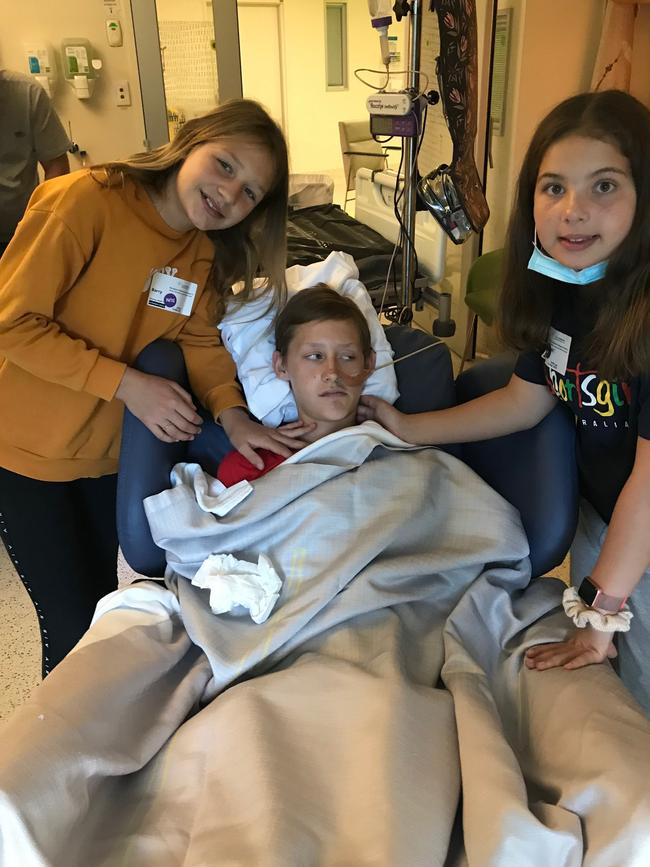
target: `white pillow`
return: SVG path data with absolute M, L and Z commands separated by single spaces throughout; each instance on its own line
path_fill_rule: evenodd
M 272 356 L 275 349 L 274 330 L 275 309 L 267 310 L 269 300 L 267 295 L 239 306 L 231 301 L 219 326 L 223 342 L 233 357 L 249 408 L 252 414 L 268 427 L 275 427 L 298 419 L 297 409 L 289 383 L 277 378 L 272 368 Z M 360 308 L 368 322 L 372 345 L 377 357 L 376 362 L 377 367 L 392 361 L 393 353 L 366 289 L 358 279 L 358 270 L 351 256 L 342 252 L 332 252 L 325 261 L 305 266 L 293 266 L 285 271 L 289 297 L 302 289 L 324 282 L 343 295 L 350 297 Z M 365 383 L 363 393 L 381 397 L 394 404 L 399 395 L 394 367 L 389 364 L 381 369 L 375 370 Z

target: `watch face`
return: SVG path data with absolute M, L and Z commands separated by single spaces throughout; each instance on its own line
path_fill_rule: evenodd
M 580 585 L 578 592 L 579 595 L 587 605 L 592 606 L 596 598 L 599 589 L 587 578 L 584 578 Z

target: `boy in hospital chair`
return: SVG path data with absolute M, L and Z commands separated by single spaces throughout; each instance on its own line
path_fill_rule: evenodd
M 299 420 L 286 427 L 301 430 L 301 439 L 310 443 L 326 435 L 355 424 L 358 403 L 365 381 L 374 369 L 375 361 L 368 324 L 361 309 L 349 298 L 322 283 L 295 293 L 278 315 L 275 325 L 275 351 L 273 355 L 273 366 L 276 376 L 290 384 L 298 410 Z M 264 475 L 286 459 L 270 451 L 258 450 L 261 467 L 256 466 L 236 450 L 227 454 L 218 467 L 217 478 L 228 487 L 244 479 L 251 481 Z

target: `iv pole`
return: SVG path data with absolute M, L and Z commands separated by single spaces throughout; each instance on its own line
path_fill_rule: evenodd
M 417 134 L 403 137 L 402 164 L 404 168 L 404 204 L 401 217 L 402 237 L 402 322 L 410 321 L 415 287 L 415 228 L 418 193 L 427 208 L 455 244 L 462 244 L 472 232 L 479 234 L 490 215 L 482 183 L 474 159 L 474 145 L 477 123 L 477 40 L 476 9 L 472 0 L 431 0 L 431 9 L 437 12 L 440 35 L 440 54 L 436 62 L 444 115 L 453 145 L 452 166 L 443 164 L 419 181 L 417 169 L 417 156 L 422 130 L 418 129 Z M 415 117 L 421 119 L 423 101 L 420 92 L 420 76 L 422 24 L 422 0 L 396 0 L 391 10 L 391 0 L 368 0 L 373 27 L 379 31 L 383 60 L 387 68 L 390 61 L 387 31 L 392 20 L 391 11 L 395 12 L 398 21 L 409 13 L 409 58 L 407 90 L 421 101 Z M 447 320 L 451 301 L 447 296 L 444 310 L 439 306 L 440 320 Z M 431 91 L 425 100 L 435 104 L 429 97 L 436 92 Z
M 415 233 L 417 194 L 417 158 L 419 135 L 403 139 L 404 157 L 404 203 L 402 215 L 403 223 L 407 230 L 403 232 L 402 259 L 402 280 L 401 285 L 402 305 L 411 317 L 415 276 Z M 421 41 L 422 19 L 421 10 L 422 0 L 411 0 L 409 26 L 409 72 L 407 86 L 413 92 L 419 92 L 419 71 L 421 55 Z

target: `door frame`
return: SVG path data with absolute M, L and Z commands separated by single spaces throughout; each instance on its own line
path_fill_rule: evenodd
M 147 151 L 169 142 L 169 135 L 159 34 L 155 0 L 131 0 L 131 9 L 145 133 L 143 144 Z M 242 92 L 239 34 L 237 11 L 237 0 L 212 0 L 212 11 L 215 34 L 215 45 L 219 99 L 241 98 Z

